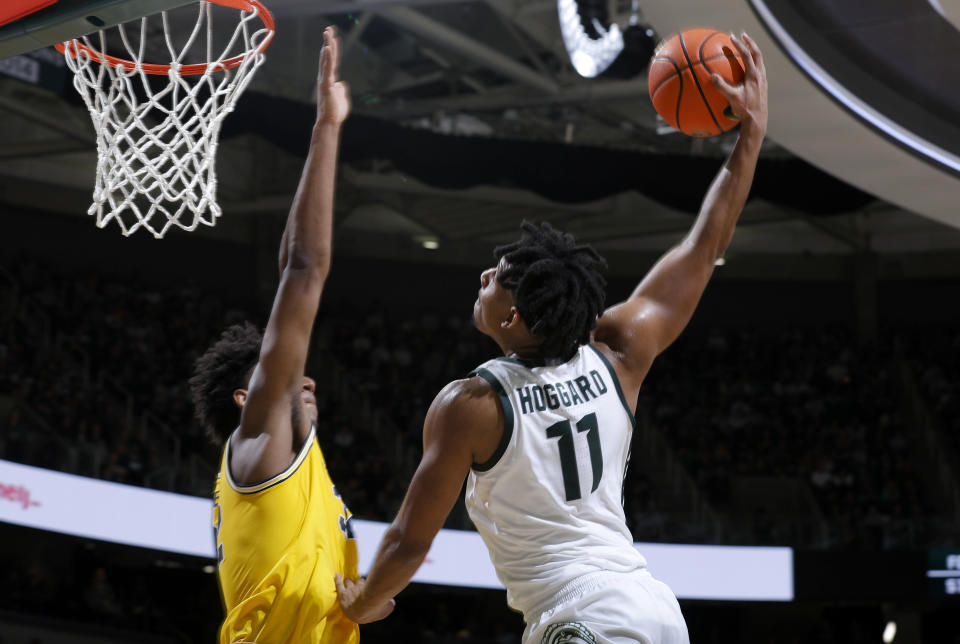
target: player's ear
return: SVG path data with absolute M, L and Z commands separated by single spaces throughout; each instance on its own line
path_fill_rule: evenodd
M 245 403 L 247 395 L 247 390 L 240 388 L 233 391 L 233 398 L 234 402 L 238 408 L 242 408 Z
M 507 318 L 501 322 L 501 327 L 505 329 L 518 328 L 522 327 L 526 328 L 525 322 L 519 312 L 516 306 L 512 306 L 509 311 Z

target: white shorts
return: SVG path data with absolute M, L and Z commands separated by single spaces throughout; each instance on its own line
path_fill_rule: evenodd
M 645 569 L 625 573 L 602 572 L 585 575 L 569 585 L 558 594 L 556 605 L 528 622 L 523 638 L 523 644 L 690 644 L 686 625 L 676 598 L 667 585 L 657 580 Z

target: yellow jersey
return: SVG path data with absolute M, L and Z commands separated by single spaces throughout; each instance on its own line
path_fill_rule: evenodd
M 341 612 L 333 577 L 338 572 L 345 578 L 356 578 L 357 550 L 350 527 L 351 514 L 339 496 L 328 473 L 320 447 L 312 430 L 294 461 L 284 472 L 256 485 L 240 486 L 231 479 L 229 439 L 224 451 L 214 493 L 213 523 L 218 557 L 218 576 L 227 615 L 219 633 L 219 644 L 352 644 L 359 641 L 359 627 Z

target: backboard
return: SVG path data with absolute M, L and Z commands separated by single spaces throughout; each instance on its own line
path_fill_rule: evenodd
M 43 47 L 59 43 L 144 16 L 190 4 L 196 0 L 4 0 L 0 9 L 0 59 L 25 53 Z

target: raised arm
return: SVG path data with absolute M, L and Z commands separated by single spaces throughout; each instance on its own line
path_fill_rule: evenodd
M 231 472 L 242 484 L 268 479 L 287 467 L 304 439 L 303 429 L 292 425 L 292 405 L 298 403 L 311 332 L 323 287 L 329 271 L 332 251 L 332 226 L 335 171 L 341 125 L 349 112 L 349 100 L 346 85 L 338 80 L 339 42 L 333 29 L 325 29 L 318 81 L 318 109 L 309 151 L 282 238 L 280 254 L 281 271 L 280 282 L 266 328 L 258 362 L 251 375 L 238 431 L 232 440 Z
M 333 193 L 340 127 L 349 113 L 350 107 L 347 83 L 338 80 L 340 53 L 340 41 L 333 26 L 326 28 L 323 35 L 324 43 L 321 52 L 317 85 L 317 118 L 313 130 L 308 155 L 282 237 L 279 252 L 279 269 L 282 276 L 291 254 L 302 246 L 296 238 L 296 233 L 310 233 L 308 228 L 313 222 L 298 217 L 302 207 L 309 208 L 326 202 L 330 206 L 326 223 L 329 228 L 332 218 Z M 327 235 L 323 240 L 318 237 L 314 240 L 326 243 L 322 251 L 325 255 L 326 270 L 329 270 L 332 242 L 332 235 Z
M 753 40 L 744 33 L 742 39 L 732 38 L 740 53 L 745 73 L 742 84 L 732 87 L 714 73 L 713 82 L 729 101 L 733 111 L 740 121 L 739 138 L 732 152 L 710 187 L 692 228 L 680 243 L 665 254 L 650 271 L 627 300 L 608 309 L 598 321 L 595 339 L 608 345 L 619 362 L 618 371 L 630 377 L 638 388 L 654 358 L 671 344 L 688 324 L 712 274 L 716 262 L 726 251 L 749 192 L 767 124 L 767 81 L 761 52 Z
M 366 580 L 336 580 L 341 606 L 348 617 L 360 624 L 381 619 L 393 611 L 394 597 L 406 586 L 421 564 L 460 494 L 463 483 L 473 463 L 486 462 L 495 450 L 503 427 L 503 412 L 491 388 L 478 378 L 452 382 L 438 394 L 426 416 L 423 434 L 423 456 L 396 517 L 384 535 L 377 556 Z

